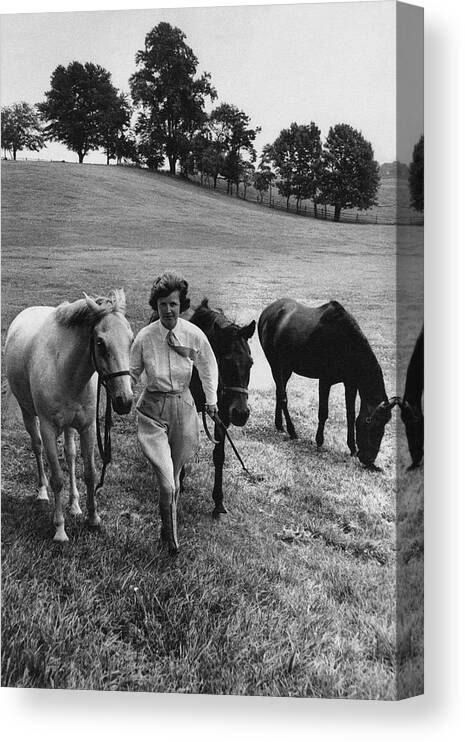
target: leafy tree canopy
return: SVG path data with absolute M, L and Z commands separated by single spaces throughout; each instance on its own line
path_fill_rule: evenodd
M 323 148 L 321 173 L 319 181 L 319 189 L 318 200 L 322 203 L 333 205 L 335 209 L 334 220 L 339 221 L 341 210 L 350 208 L 367 209 L 376 204 L 376 198 L 380 180 L 378 163 L 374 159 L 372 145 L 356 130 L 348 124 L 338 124 L 330 129 Z
M 272 163 L 279 177 L 278 190 L 287 200 L 287 205 L 289 209 L 289 200 L 292 195 L 297 199 L 297 208 L 302 200 L 313 197 L 316 191 L 321 159 L 321 151 L 320 130 L 313 121 L 308 125 L 299 125 L 293 122 L 288 129 L 283 129 L 275 141 L 264 148 L 264 160 Z
M 410 200 L 410 205 L 417 211 L 424 211 L 424 136 L 422 135 L 420 139 L 415 145 L 413 150 L 412 161 L 409 167 L 409 178 Z
M 246 157 L 253 163 L 256 159 L 256 154 L 254 143 L 257 134 L 261 131 L 260 127 L 254 128 L 250 127 L 250 117 L 243 111 L 231 104 L 223 103 L 211 112 L 208 123 L 208 127 L 212 140 L 224 154 L 223 175 L 227 178 L 229 191 L 232 182 L 238 186 L 243 168 L 243 164 Z
M 207 95 L 213 101 L 216 97 L 216 91 L 210 83 L 210 75 L 205 72 L 199 77 L 195 77 L 198 65 L 198 61 L 192 50 L 185 42 L 185 35 L 180 29 L 162 21 L 145 36 L 145 49 L 137 51 L 136 58 L 137 70 L 131 77 L 129 82 L 134 103 L 141 108 L 138 124 L 139 131 L 145 130 L 145 140 L 154 142 L 158 151 L 162 151 L 169 161 L 170 170 L 174 175 L 177 161 L 186 164 L 192 138 L 202 127 L 206 119 L 204 108 Z
M 2 148 L 6 151 L 11 152 L 14 160 L 16 160 L 17 152 L 22 150 L 39 151 L 44 145 L 44 138 L 41 127 L 40 118 L 35 108 L 22 100 L 22 102 L 15 103 L 9 107 L 2 107 L 1 112 L 1 134 Z
M 42 117 L 49 122 L 45 130 L 47 138 L 61 142 L 78 155 L 80 164 L 88 152 L 105 145 L 109 122 L 113 111 L 119 107 L 117 89 L 112 85 L 110 73 L 98 65 L 88 62 L 84 64 L 73 60 L 66 68 L 60 64 L 52 73 L 50 90 L 45 93 L 46 100 L 37 105 Z

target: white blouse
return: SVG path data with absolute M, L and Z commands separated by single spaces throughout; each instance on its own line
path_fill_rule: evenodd
M 193 365 L 197 368 L 206 399 L 206 404 L 211 405 L 217 404 L 218 370 L 216 359 L 207 337 L 197 326 L 179 317 L 175 328 L 172 330 L 176 343 L 194 350 L 194 361 L 179 354 L 168 344 L 167 336 L 169 331 L 158 320 L 140 330 L 132 344 L 130 360 L 130 372 L 133 380 L 137 381 L 144 371 L 146 376 L 146 389 L 160 392 L 183 391 L 188 388 L 191 378 Z

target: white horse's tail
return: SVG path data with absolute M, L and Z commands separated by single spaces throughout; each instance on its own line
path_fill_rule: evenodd
M 2 416 L 5 421 L 13 419 L 22 420 L 21 410 L 18 402 L 12 391 L 8 381 L 4 379 L 1 386 Z

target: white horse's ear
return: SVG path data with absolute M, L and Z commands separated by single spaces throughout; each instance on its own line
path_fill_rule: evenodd
M 94 312 L 99 311 L 99 306 L 95 300 L 84 292 L 83 292 L 86 302 L 89 308 L 93 310 Z
M 120 288 L 115 290 L 116 299 L 118 308 L 124 315 L 126 311 L 126 298 L 125 291 L 123 287 Z

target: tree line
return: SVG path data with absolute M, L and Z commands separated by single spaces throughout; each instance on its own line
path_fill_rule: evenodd
M 113 86 L 110 72 L 96 64 L 73 61 L 66 67 L 59 65 L 53 72 L 45 99 L 34 106 L 21 102 L 2 108 L 2 147 L 16 159 L 17 152 L 23 150 L 39 151 L 48 140 L 60 142 L 77 155 L 80 164 L 91 151 L 104 150 L 107 161 L 128 161 L 157 171 L 168 161 L 170 173 L 175 174 L 177 170 L 186 178 L 194 174 L 216 186 L 219 177 L 226 179 L 228 193 L 239 195 L 239 187 L 242 183 L 244 196 L 249 185 L 254 185 L 261 201 L 274 184 L 289 209 L 291 197 L 295 199 L 297 212 L 303 200 L 334 206 L 334 219 L 338 222 L 342 208 L 368 209 L 375 204 L 380 178 L 380 170 L 371 145 L 355 128 L 343 123 L 331 127 L 324 143 L 318 125 L 292 123 L 271 143 L 264 146 L 258 162 L 254 144 L 261 127 L 253 127 L 249 116 L 232 103 L 221 103 L 206 113 L 207 102 L 213 106 L 218 97 L 208 72 L 197 74 L 198 60 L 180 29 L 162 21 L 145 36 L 145 48 L 136 52 L 136 69 L 129 80 L 130 96 Z M 422 211 L 423 165 L 423 137 L 416 146 L 408 173 L 413 207 Z

